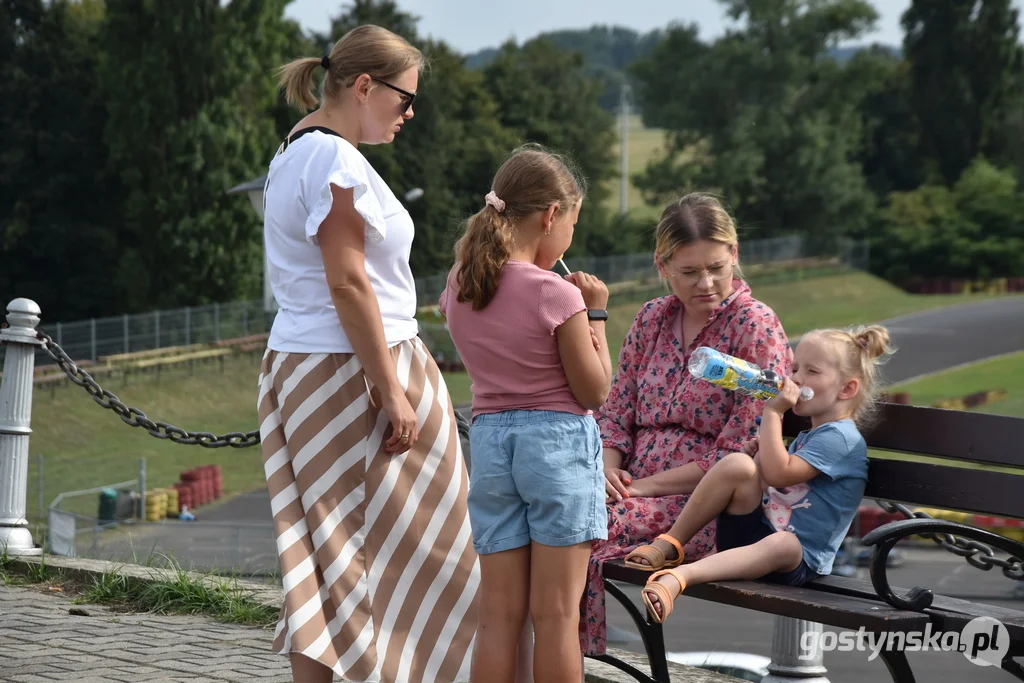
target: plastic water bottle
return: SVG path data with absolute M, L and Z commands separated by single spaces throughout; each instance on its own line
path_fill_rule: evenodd
M 759 400 L 769 400 L 776 396 L 784 383 L 784 379 L 773 370 L 761 368 L 745 360 L 728 355 L 709 347 L 700 347 L 693 352 L 688 363 L 688 370 L 693 376 L 721 387 L 751 396 Z M 814 397 L 813 390 L 809 387 L 801 387 L 799 400 L 806 401 Z

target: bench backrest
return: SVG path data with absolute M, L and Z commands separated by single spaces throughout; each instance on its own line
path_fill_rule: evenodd
M 877 421 L 864 434 L 871 458 L 866 495 L 871 498 L 920 506 L 1024 519 L 1024 419 L 971 412 L 886 403 L 881 405 Z M 795 437 L 801 430 L 810 428 L 809 420 L 788 413 L 782 429 L 786 437 Z M 913 461 L 905 456 L 926 456 L 939 462 Z

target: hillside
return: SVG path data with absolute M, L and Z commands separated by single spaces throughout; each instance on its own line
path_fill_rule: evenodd
M 599 101 L 601 106 L 608 111 L 617 110 L 621 85 L 630 81 L 626 71 L 631 63 L 649 53 L 662 37 L 660 30 L 643 33 L 621 26 L 595 25 L 587 29 L 567 29 L 541 33 L 527 40 L 549 40 L 560 48 L 581 53 L 585 61 L 585 69 L 588 74 L 605 84 L 605 90 Z M 488 47 L 466 55 L 465 62 L 467 67 L 477 69 L 485 68 L 499 52 L 500 47 Z M 842 63 L 847 61 L 862 50 L 869 49 L 867 45 L 835 47 L 829 51 L 829 56 Z M 901 48 L 890 46 L 882 46 L 895 54 L 899 54 Z

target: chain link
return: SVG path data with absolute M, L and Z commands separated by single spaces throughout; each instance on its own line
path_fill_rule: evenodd
M 989 546 L 974 540 L 959 537 L 946 533 L 921 533 L 922 537 L 931 540 L 946 550 L 966 559 L 968 563 L 977 568 L 987 571 L 996 566 L 1001 568 L 1004 575 L 1009 578 L 1020 581 L 1024 579 L 1024 565 L 1020 558 L 1010 556 L 1006 560 L 996 557 L 993 550 Z M 934 519 L 924 511 L 914 511 L 902 504 L 885 501 L 879 501 L 879 505 L 888 513 L 898 513 L 909 519 Z
M 111 392 L 103 388 L 84 370 L 79 367 L 58 344 L 42 331 L 38 331 L 37 336 L 43 343 L 43 347 L 71 381 L 85 389 L 100 406 L 111 410 L 130 426 L 143 428 L 152 436 L 185 445 L 198 445 L 208 448 L 218 448 L 226 446 L 241 448 L 252 446 L 260 443 L 260 433 L 258 429 L 247 433 L 235 432 L 219 435 L 206 432 L 190 432 L 166 423 L 153 421 L 143 412 L 133 407 L 127 406 Z

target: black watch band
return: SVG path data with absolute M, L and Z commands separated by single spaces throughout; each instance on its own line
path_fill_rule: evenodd
M 608 321 L 608 314 L 607 310 L 601 309 L 588 309 L 588 319 L 594 321 Z

